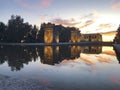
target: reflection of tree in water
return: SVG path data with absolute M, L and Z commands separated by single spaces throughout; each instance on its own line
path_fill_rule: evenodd
M 1 64 L 5 62 L 5 61 L 8 62 L 8 66 L 10 66 L 12 71 L 17 70 L 19 70 L 25 66 L 22 64 L 28 64 L 28 62 L 32 61 L 32 57 L 33 58 L 35 59 L 35 55 L 34 57 L 33 54 L 34 52 L 34 55 L 37 53 L 35 52 L 34 51 L 35 48 L 28 48 L 26 49 L 25 47 L 13 46 L 5 46 L 1 48 L 0 49 L 0 60 Z
M 2 48 L 4 47 L 2 45 L 0 48 L 0 64 L 6 63 L 4 62 L 8 60 L 7 59 L 6 55 L 2 52 L 6 51 Z
M 34 47 L 26 47 L 26 51 L 30 56 L 32 61 L 33 59 L 35 62 L 38 57 L 36 50 L 38 48 Z
M 120 64 L 120 53 L 119 48 L 117 51 L 117 48 L 114 48 L 114 50 L 116 54 L 116 56 Z

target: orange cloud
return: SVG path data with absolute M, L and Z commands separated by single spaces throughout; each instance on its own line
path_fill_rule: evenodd
M 88 64 L 93 65 L 94 65 L 96 64 L 92 61 L 83 57 L 80 57 L 80 59 Z
M 114 36 L 118 33 L 115 31 L 111 31 L 109 32 L 108 32 L 100 33 L 105 36 L 113 36 L 114 34 Z
M 108 32 L 104 33 L 101 33 L 103 38 L 103 41 L 113 41 L 114 38 L 117 32 L 113 31 L 114 32 L 110 32 L 106 33 Z
M 114 57 L 115 53 L 116 52 L 109 50 L 108 51 L 104 51 L 103 53 L 109 55 L 113 55 Z
M 22 6 L 26 8 L 31 8 L 35 9 L 36 8 L 40 8 L 47 7 L 51 5 L 52 0 L 43 0 L 38 2 L 38 4 L 36 1 L 36 4 L 32 5 L 27 2 L 26 2 L 23 0 L 14 0 Z
M 109 63 L 110 62 L 109 58 L 103 57 L 104 56 L 99 56 L 98 59 L 99 62 L 104 62 Z
M 76 62 L 73 60 L 66 60 L 66 59 L 61 62 L 61 63 L 72 62 Z
M 42 7 L 45 7 L 50 6 L 51 2 L 51 0 L 43 0 L 41 3 Z
M 114 9 L 120 9 L 120 2 L 118 2 L 112 5 L 112 9 L 116 10 Z

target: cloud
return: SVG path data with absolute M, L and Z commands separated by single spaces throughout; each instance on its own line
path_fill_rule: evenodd
M 93 24 L 95 22 L 92 20 L 88 20 L 84 23 L 83 24 L 83 25 L 79 27 L 80 29 L 83 28 L 87 27 Z
M 14 0 L 23 7 L 28 8 L 36 9 L 37 8 L 42 8 L 50 6 L 52 2 L 52 0 L 37 0 L 36 4 L 32 5 L 28 3 L 31 1 L 28 2 L 27 0 L 26 2 L 23 0 Z
M 114 38 L 117 33 L 116 31 L 108 31 L 100 34 L 102 34 L 103 41 L 113 41 Z
M 86 15 L 80 18 L 82 19 L 86 19 L 87 17 L 87 19 L 91 18 L 89 19 L 94 18 L 95 14 L 96 13 L 91 13 L 87 15 Z
M 104 24 L 103 22 L 103 24 L 101 23 L 97 25 L 96 30 L 96 31 L 100 33 L 104 32 L 102 33 L 107 32 L 116 31 L 114 27 L 115 25 L 112 23 L 108 23 Z
M 118 3 L 115 3 L 112 5 L 112 9 L 117 10 L 115 9 L 120 9 L 120 2 L 116 2 Z
M 103 35 L 108 36 L 116 35 L 118 33 L 115 31 L 109 31 L 107 32 L 100 33 Z
M 116 53 L 112 50 L 108 50 L 108 51 L 101 52 L 104 54 L 110 55 L 114 56 L 115 54 Z
M 110 81 L 114 84 L 119 85 L 120 83 L 120 77 L 116 75 L 114 77 L 113 74 L 110 78 Z
M 99 56 L 98 59 L 99 62 L 103 62 L 110 63 L 110 62 L 109 58 L 104 58 L 103 56 Z
M 80 23 L 81 22 L 76 22 L 74 18 L 67 19 L 55 18 L 56 19 L 52 19 L 51 22 L 59 25 L 60 24 L 64 25 L 65 26 L 74 26 Z
M 96 65 L 95 64 L 92 60 L 87 59 L 83 57 L 81 57 L 79 58 L 88 64 L 92 65 Z
M 99 17 L 99 13 L 96 11 L 92 12 L 94 13 L 90 13 L 86 15 L 85 15 L 79 19 L 83 20 L 81 19 L 86 20 L 84 19 L 88 20 L 93 19 L 91 20 L 98 18 Z
M 50 6 L 52 0 L 43 0 L 41 3 L 42 7 L 45 7 Z
M 110 24 L 101 24 L 98 26 L 98 30 L 99 29 L 111 28 L 113 26 Z

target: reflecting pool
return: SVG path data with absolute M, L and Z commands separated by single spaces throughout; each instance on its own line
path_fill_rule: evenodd
M 120 88 L 120 66 L 119 62 L 120 58 L 119 53 L 115 52 L 112 46 L 83 46 L 36 46 L 38 47 L 32 46 L 31 47 L 25 46 L 1 46 L 0 49 L 0 74 L 1 74 L 17 78 L 25 78 L 25 79 L 29 78 L 38 80 L 45 85 L 55 90 L 90 90 L 119 90 Z

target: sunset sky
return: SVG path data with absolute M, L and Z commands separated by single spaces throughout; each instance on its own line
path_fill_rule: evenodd
M 120 23 L 120 0 L 0 0 L 0 21 L 5 22 L 3 23 L 7 24 L 7 20 L 11 18 L 9 17 L 13 14 L 14 15 L 20 15 L 23 19 L 24 17 L 24 21 L 34 25 L 35 24 L 39 27 L 41 23 L 46 22 L 51 22 L 57 24 L 61 24 L 65 26 L 73 26 L 78 27 L 81 31 L 81 33 L 96 33 L 116 31 Z M 113 40 L 109 38 L 111 37 L 112 39 L 114 35 L 112 34 L 108 35 L 104 34 L 104 36 L 110 36 L 103 40 L 108 40 L 106 39 Z

